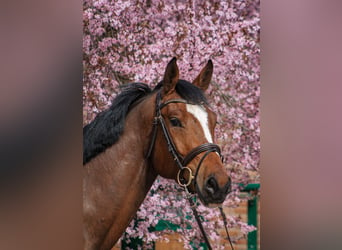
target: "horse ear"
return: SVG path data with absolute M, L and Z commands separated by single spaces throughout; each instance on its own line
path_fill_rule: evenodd
M 165 71 L 163 82 L 163 94 L 166 95 L 170 93 L 174 90 L 179 79 L 179 70 L 176 61 L 177 60 L 175 56 L 168 64 Z
M 203 68 L 199 74 L 195 79 L 193 82 L 194 85 L 198 87 L 204 91 L 208 88 L 212 77 L 213 71 L 213 64 L 211 60 L 210 59 L 204 68 Z

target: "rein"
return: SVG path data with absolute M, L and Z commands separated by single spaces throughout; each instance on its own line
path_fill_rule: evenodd
M 159 124 L 162 130 L 163 135 L 167 143 L 168 149 L 177 165 L 179 168 L 177 175 L 177 180 L 178 184 L 184 188 L 187 194 L 187 198 L 189 202 L 194 215 L 204 239 L 207 245 L 210 250 L 212 249 L 206 233 L 201 222 L 200 218 L 196 209 L 196 205 L 188 188 L 194 180 L 194 187 L 198 190 L 197 180 L 197 176 L 204 160 L 210 153 L 215 152 L 223 159 L 221 153 L 220 147 L 216 144 L 212 143 L 205 143 L 193 149 L 184 157 L 178 152 L 170 134 L 166 126 L 165 121 L 161 113 L 161 109 L 171 103 L 181 103 L 188 104 L 190 103 L 183 99 L 173 99 L 169 100 L 164 103 L 161 103 L 161 91 L 157 92 L 155 107 L 155 115 L 153 121 L 152 136 L 149 148 L 145 157 L 149 159 L 152 153 L 155 143 L 157 134 L 158 126 Z M 187 166 L 195 157 L 204 152 L 206 152 L 201 158 L 196 169 L 195 175 L 193 175 L 192 170 Z M 231 248 L 234 249 L 228 232 L 227 223 L 227 219 L 225 215 L 221 206 L 219 207 L 221 214 L 222 218 L 224 222 L 226 232 Z M 184 178 L 184 174 L 187 170 L 189 175 L 188 181 Z M 196 192 L 200 195 L 200 192 Z

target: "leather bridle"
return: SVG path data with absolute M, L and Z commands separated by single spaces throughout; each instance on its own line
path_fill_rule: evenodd
M 188 188 L 194 180 L 194 186 L 197 191 L 197 193 L 200 197 L 202 195 L 198 188 L 197 181 L 197 177 L 201 166 L 204 160 L 210 153 L 215 152 L 219 155 L 222 162 L 223 160 L 220 148 L 217 144 L 211 143 L 205 143 L 194 148 L 188 154 L 183 157 L 178 151 L 168 130 L 166 126 L 165 121 L 160 111 L 166 106 L 171 103 L 176 103 L 193 104 L 183 99 L 172 99 L 162 103 L 161 90 L 159 90 L 156 95 L 155 108 L 155 113 L 153 121 L 152 134 L 151 142 L 146 155 L 146 159 L 150 158 L 154 147 L 157 135 L 158 125 L 160 125 L 163 133 L 162 133 L 167 143 L 168 149 L 172 156 L 176 164 L 179 168 L 177 175 L 177 183 L 185 189 L 188 194 L 191 192 Z M 202 225 L 197 211 L 196 206 L 191 196 L 189 195 L 188 199 L 196 220 L 199 226 L 205 241 L 207 245 L 210 250 L 212 249 L 207 236 Z M 193 175 L 192 170 L 187 165 L 197 156 L 202 153 L 204 153 L 199 162 L 196 169 L 195 175 Z M 233 247 L 228 233 L 227 224 L 227 220 L 221 206 L 220 209 L 221 215 L 223 219 L 228 239 L 233 250 Z M 188 180 L 185 179 L 184 174 L 187 170 L 189 175 Z
M 165 121 L 160 111 L 169 104 L 172 103 L 179 103 L 192 104 L 184 99 L 173 99 L 169 100 L 164 103 L 161 103 L 161 93 L 159 90 L 156 96 L 155 112 L 154 121 L 153 119 L 152 137 L 149 148 L 147 152 L 146 158 L 148 159 L 151 155 L 156 139 L 158 127 L 159 124 L 161 128 L 168 147 L 168 150 L 171 154 L 175 162 L 179 169 L 177 176 L 177 181 L 180 186 L 187 188 L 194 181 L 195 187 L 197 184 L 197 176 L 204 160 L 211 152 L 216 152 L 222 159 L 220 147 L 216 144 L 212 143 L 205 143 L 191 150 L 188 154 L 183 157 L 178 151 L 168 130 L 166 126 Z M 205 151 L 205 153 L 200 160 L 196 169 L 195 175 L 193 175 L 192 171 L 187 165 L 197 156 Z M 189 174 L 188 180 L 184 179 L 184 174 L 187 170 Z

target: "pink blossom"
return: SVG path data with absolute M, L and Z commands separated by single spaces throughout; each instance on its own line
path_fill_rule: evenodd
M 259 181 L 260 123 L 259 109 L 260 89 L 260 48 L 259 41 L 260 25 L 259 0 L 233 1 L 173 1 L 169 0 L 155 1 L 127 1 L 119 0 L 115 1 L 101 0 L 94 1 L 84 0 L 83 5 L 83 50 L 84 66 L 83 109 L 84 125 L 93 119 L 96 114 L 109 106 L 113 98 L 119 91 L 118 86 L 129 81 L 143 81 L 153 87 L 160 81 L 166 64 L 173 56 L 177 55 L 181 78 L 191 81 L 209 58 L 214 61 L 214 74 L 211 86 L 208 91 L 208 97 L 214 110 L 217 114 L 219 123 L 215 131 L 217 142 L 221 146 L 227 169 L 231 174 L 234 183 L 245 183 Z M 150 242 L 161 236 L 156 232 L 149 232 L 148 227 L 157 223 L 159 218 L 180 225 L 185 248 L 189 248 L 190 241 L 200 242 L 201 237 L 194 218 L 187 219 L 187 215 L 191 216 L 192 212 L 185 200 L 184 195 L 174 181 L 158 178 L 151 189 L 155 192 L 148 195 L 136 216 L 146 220 L 139 222 L 138 228 L 133 228 L 133 221 L 127 231 L 132 236 L 144 237 L 145 241 Z M 222 228 L 222 222 L 217 219 L 219 215 L 218 210 L 199 206 L 207 221 L 203 224 L 211 237 L 216 240 L 217 228 Z M 253 229 L 237 218 L 228 215 L 230 226 L 239 227 L 244 234 Z M 234 190 L 223 205 L 235 208 L 241 201 L 238 190 Z M 157 190 L 159 185 L 164 186 L 164 191 Z M 255 177 L 250 176 L 250 171 L 254 171 Z M 192 229 L 187 229 L 186 225 L 191 225 Z

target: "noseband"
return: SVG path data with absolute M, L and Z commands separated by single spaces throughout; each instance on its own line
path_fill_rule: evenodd
M 159 90 L 156 97 L 155 113 L 154 120 L 153 119 L 152 137 L 151 141 L 146 157 L 147 160 L 151 155 L 155 142 L 157 134 L 158 126 L 160 124 L 165 139 L 166 139 L 168 150 L 171 154 L 179 169 L 177 176 L 177 180 L 178 184 L 186 189 L 187 189 L 194 179 L 194 185 L 197 186 L 197 176 L 199 172 L 201 166 L 205 158 L 212 152 L 217 152 L 222 161 L 221 151 L 218 145 L 213 143 L 205 143 L 191 150 L 187 155 L 183 157 L 177 150 L 175 145 L 166 126 L 164 118 L 161 114 L 161 110 L 166 106 L 171 103 L 179 103 L 192 104 L 184 99 L 173 99 L 169 100 L 164 103 L 161 103 L 161 93 Z M 205 153 L 200 160 L 196 169 L 195 175 L 193 175 L 192 170 L 187 166 L 195 157 L 204 152 Z M 188 181 L 184 177 L 185 172 L 188 172 L 189 176 Z

